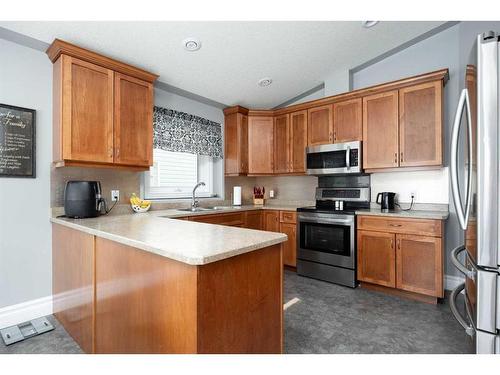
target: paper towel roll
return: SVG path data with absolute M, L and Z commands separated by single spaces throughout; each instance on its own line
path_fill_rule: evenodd
M 236 206 L 241 206 L 241 186 L 234 186 L 233 189 L 233 205 Z

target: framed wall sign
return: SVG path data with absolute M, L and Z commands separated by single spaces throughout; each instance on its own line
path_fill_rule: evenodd
M 0 104 L 0 177 L 21 177 L 36 178 L 36 172 L 35 164 L 36 158 L 35 141 L 35 110 L 2 104 Z

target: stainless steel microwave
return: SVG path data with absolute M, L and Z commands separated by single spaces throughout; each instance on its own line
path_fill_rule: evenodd
M 306 154 L 307 174 L 312 175 L 325 175 L 348 174 L 357 174 L 362 173 L 362 150 L 360 141 L 355 141 L 351 142 L 330 144 L 306 147 Z

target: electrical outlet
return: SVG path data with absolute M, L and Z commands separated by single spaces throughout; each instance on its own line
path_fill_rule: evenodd
M 120 193 L 119 190 L 111 190 L 111 201 L 114 202 L 119 201 L 120 197 Z
M 410 199 L 416 200 L 416 192 L 411 192 L 410 195 Z

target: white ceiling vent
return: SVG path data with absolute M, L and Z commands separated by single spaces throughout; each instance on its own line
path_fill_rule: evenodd
M 370 28 L 374 26 L 380 22 L 378 21 L 362 21 L 362 26 L 365 28 Z

